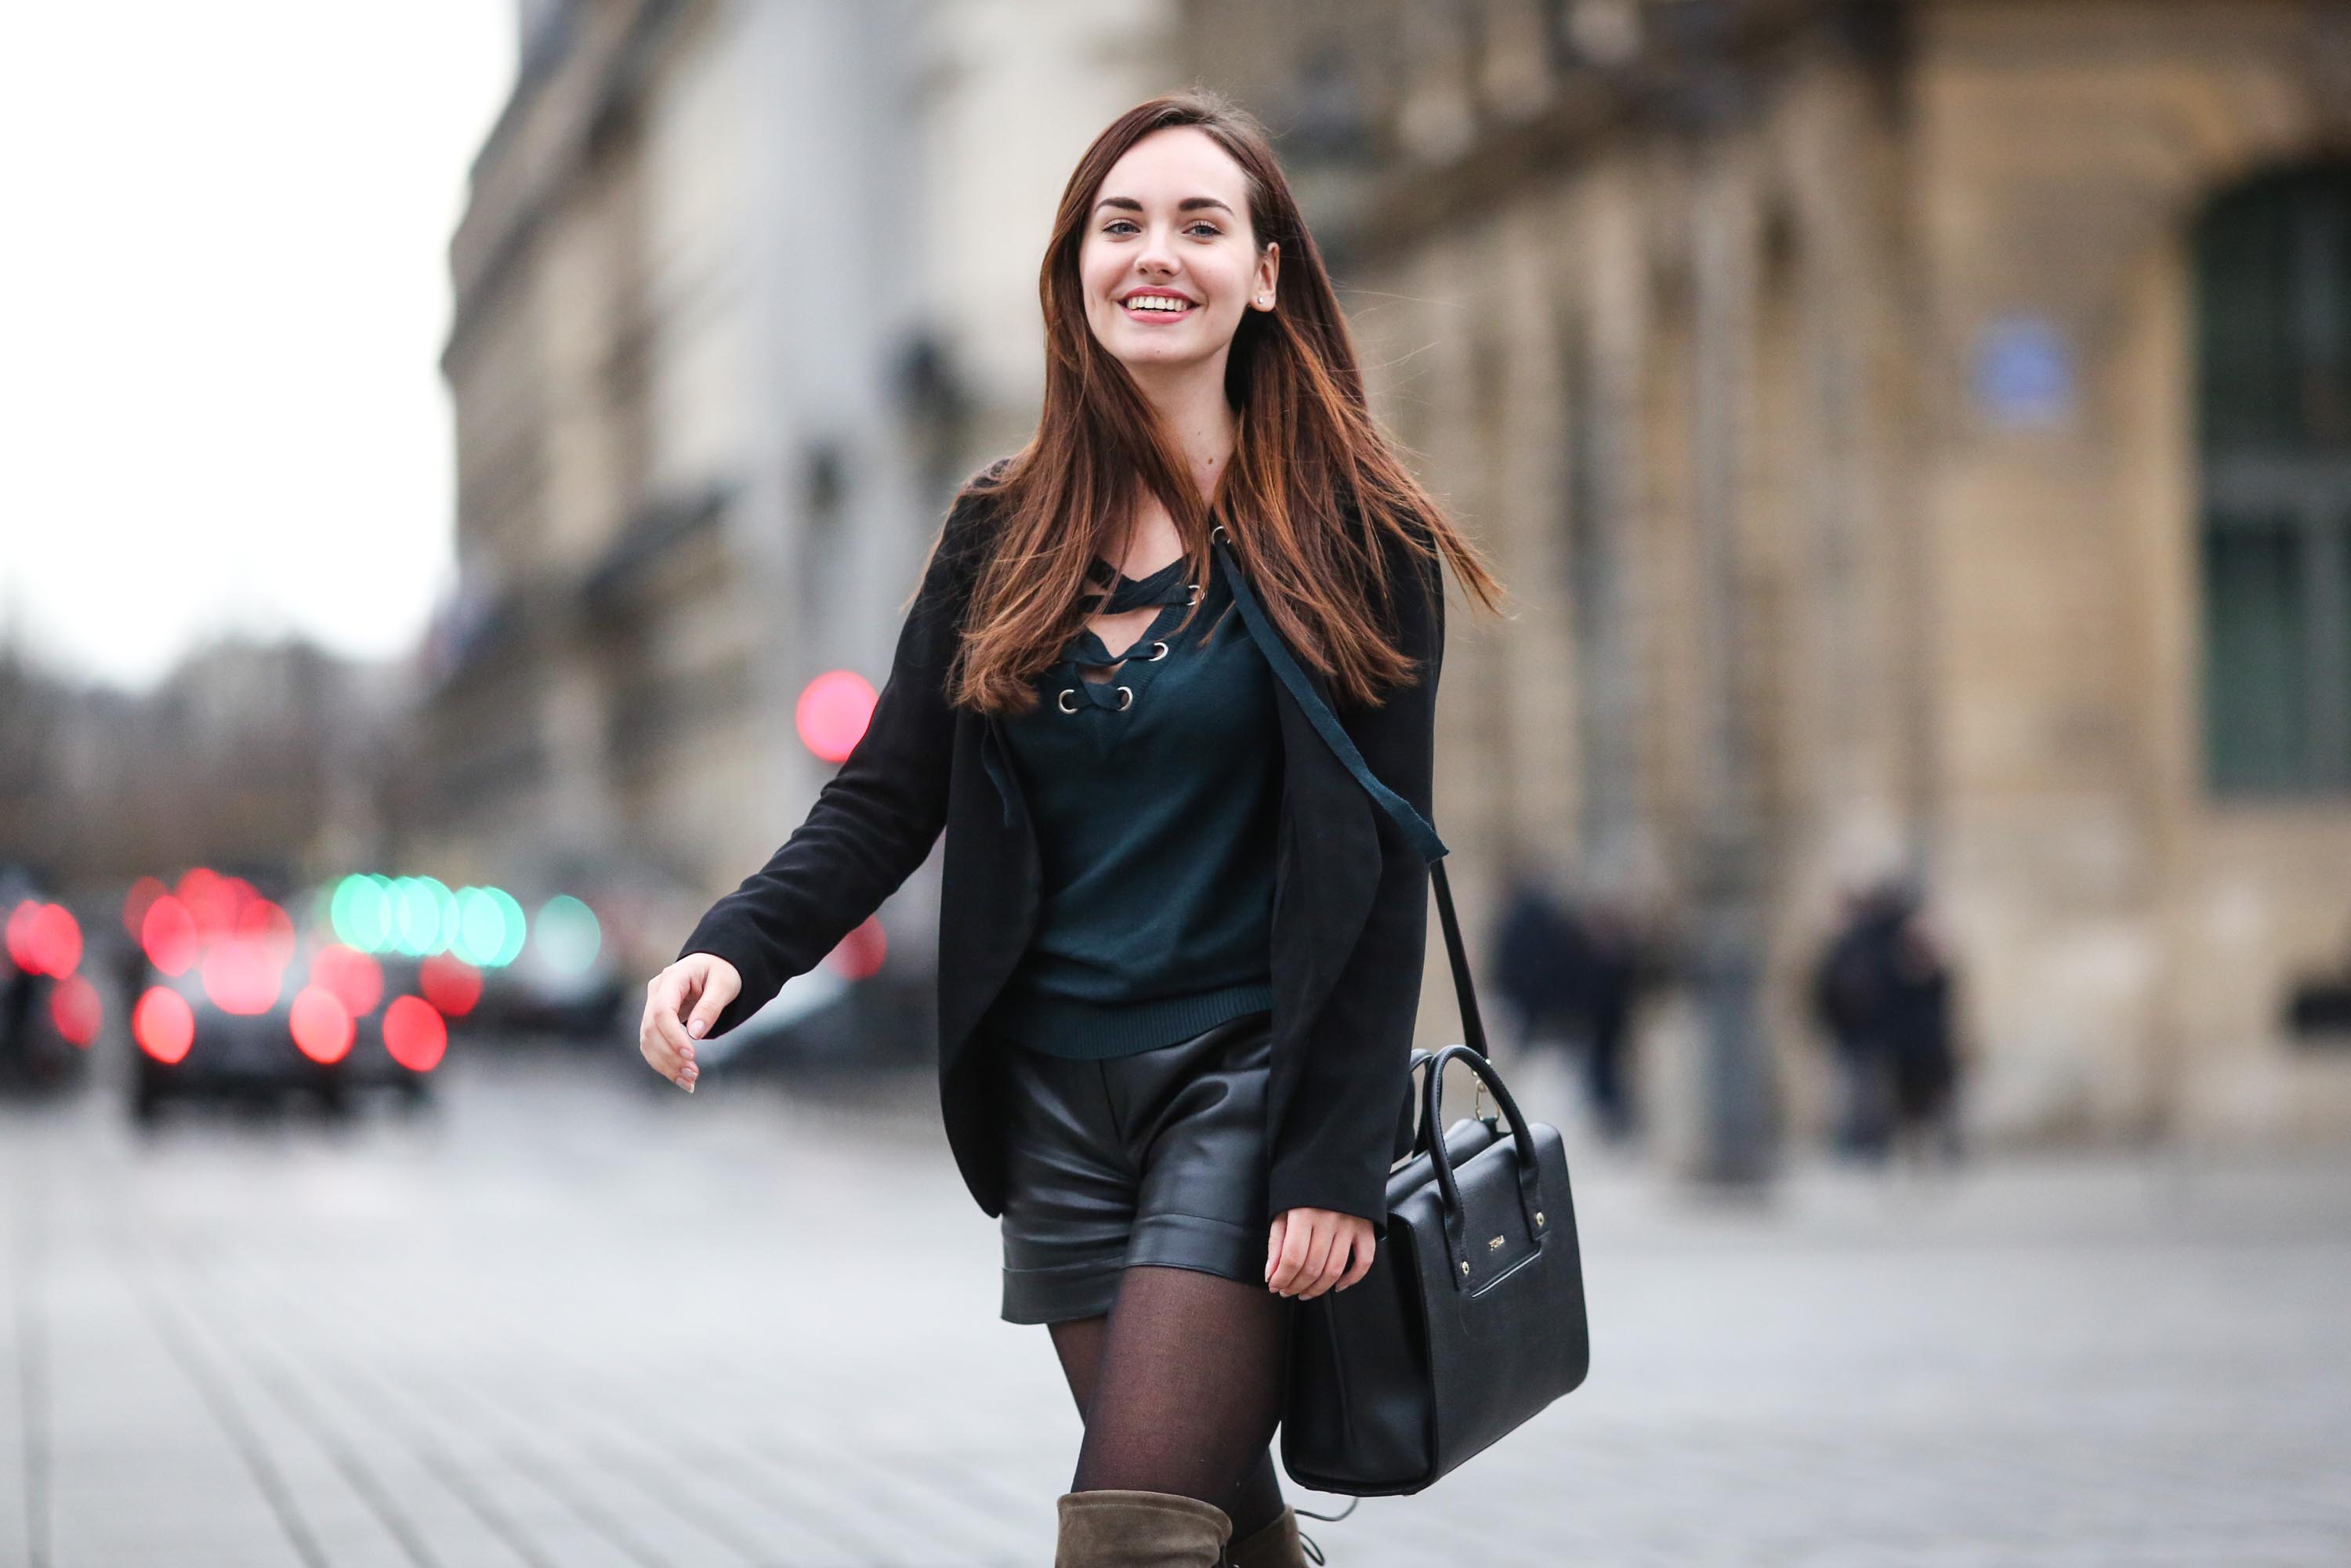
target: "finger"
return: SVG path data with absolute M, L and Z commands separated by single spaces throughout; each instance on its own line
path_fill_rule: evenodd
M 1274 1218 L 1270 1228 L 1269 1250 L 1265 1272 L 1266 1281 L 1270 1284 L 1283 1244 L 1287 1217 L 1286 1213 Z
M 649 983 L 647 998 L 641 1020 L 639 1038 L 641 1052 L 650 1066 L 665 1076 L 674 1076 L 679 1065 L 676 1056 L 664 1039 L 654 1022 L 661 1005 L 653 997 L 656 982 Z
M 1306 1267 L 1310 1249 L 1314 1239 L 1315 1227 L 1311 1218 L 1301 1218 L 1291 1224 L 1285 1238 L 1281 1260 L 1275 1271 L 1274 1281 L 1276 1288 L 1286 1294 L 1294 1292 L 1309 1275 Z
M 700 1000 L 695 1004 L 686 1026 L 687 1034 L 696 1039 L 705 1037 L 715 1028 L 720 1014 L 739 992 L 739 982 L 728 969 L 714 967 L 705 972 Z
M 688 1086 L 692 1065 L 680 1060 L 663 1040 L 658 1032 L 649 1027 L 640 1038 L 641 1052 L 653 1069 L 665 1078 L 684 1087 Z
M 1351 1233 L 1343 1228 L 1334 1234 L 1332 1242 L 1322 1269 L 1301 1295 L 1305 1299 L 1311 1299 L 1335 1289 L 1339 1279 L 1345 1273 L 1350 1260 L 1352 1245 Z
M 1340 1239 L 1338 1226 L 1327 1220 L 1318 1220 L 1312 1243 L 1310 1247 L 1299 1293 L 1301 1299 L 1310 1299 L 1322 1293 L 1327 1288 L 1332 1272 L 1332 1254 Z
M 692 1053 L 692 1041 L 685 1034 L 680 1014 L 691 980 L 687 974 L 674 968 L 664 972 L 656 983 L 653 1018 L 653 1027 L 664 1044 L 682 1060 Z
M 1323 1271 L 1307 1280 L 1307 1287 L 1298 1294 L 1298 1299 L 1309 1302 L 1319 1295 L 1326 1295 L 1338 1287 L 1338 1277 L 1347 1271 L 1347 1245 L 1343 1240 L 1331 1243 L 1331 1259 L 1323 1267 Z
M 656 1067 L 681 1087 L 692 1092 L 696 1075 L 690 1042 L 676 1012 L 689 977 L 674 968 L 655 979 L 651 1019 L 658 1041 L 668 1050 L 668 1061 L 655 1062 Z
M 1358 1282 L 1368 1274 L 1375 1253 L 1375 1242 L 1367 1235 L 1362 1235 L 1353 1246 L 1352 1266 L 1333 1288 L 1337 1290 L 1344 1290 Z

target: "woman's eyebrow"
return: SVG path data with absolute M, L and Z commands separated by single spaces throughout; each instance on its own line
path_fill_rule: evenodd
M 1213 208 L 1223 211 L 1229 216 L 1235 214 L 1229 205 L 1212 196 L 1196 195 L 1182 199 L 1176 204 L 1178 212 L 1186 212 L 1207 208 Z M 1105 207 L 1114 207 L 1128 211 L 1139 212 L 1143 210 L 1143 203 L 1134 198 L 1123 196 L 1104 197 L 1095 207 L 1097 212 Z

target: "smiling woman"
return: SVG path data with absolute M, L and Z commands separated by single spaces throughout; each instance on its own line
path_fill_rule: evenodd
M 1065 186 L 1040 277 L 1047 343 L 1045 402 L 1033 440 L 968 483 L 948 515 L 868 728 L 803 824 L 764 868 L 708 913 L 649 991 L 641 1044 L 653 1067 L 691 1088 L 695 1042 L 736 1026 L 866 916 L 946 837 L 939 948 L 941 1102 L 956 1156 L 982 1208 L 1001 1218 L 1005 1319 L 1048 1325 L 1086 1430 L 1061 1519 L 1057 1568 L 1136 1562 L 1260 1568 L 1306 1560 L 1272 1460 L 1294 1304 L 1362 1281 L 1384 1233 L 1388 1167 L 1412 1143 L 1408 1063 L 1425 956 L 1428 863 L 1341 761 L 1340 737 L 1389 793 L 1429 814 L 1445 561 L 1480 603 L 1499 609 L 1500 586 L 1374 426 L 1339 303 L 1261 126 L 1215 95 L 1193 92 L 1143 103 L 1099 136 Z
M 1117 274 L 1109 294 L 1129 319 L 1158 328 L 1173 320 L 1190 320 L 1213 331 L 1218 323 L 1201 298 L 1164 283 L 1125 281 L 1119 250 L 1148 239 L 1144 203 L 1130 195 L 1110 195 L 1098 204 L 1082 265 L 1090 275 L 1099 268 Z M 1256 308 L 1271 309 L 1279 255 L 1279 245 L 1268 244 L 1255 264 L 1228 242 L 1232 234 L 1248 232 L 1246 224 L 1227 202 L 1212 195 L 1191 195 L 1174 203 L 1181 236 L 1199 246 L 1191 268 L 1204 286 L 1216 285 L 1216 293 L 1239 298 L 1254 286 Z M 1171 138 L 1131 153 L 1140 164 L 1135 177 L 1150 182 L 1158 173 L 1179 179 L 1189 173 L 1186 153 L 1198 156 L 1199 142 Z M 1239 306 L 1226 313 L 1237 325 Z

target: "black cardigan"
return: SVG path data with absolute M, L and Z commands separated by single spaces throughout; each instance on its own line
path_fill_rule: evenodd
M 945 828 L 937 975 L 940 1096 L 947 1139 L 969 1192 L 988 1217 L 1003 1212 L 1002 1081 L 993 1051 L 973 1049 L 977 1021 L 1023 954 L 1036 916 L 1041 879 L 1031 824 L 994 718 L 949 706 L 945 679 L 977 570 L 991 542 L 992 487 L 1002 461 L 972 480 L 946 519 L 865 734 L 768 863 L 713 905 L 678 951 L 714 953 L 737 968 L 745 988 L 718 1016 L 712 1037 L 726 1033 L 818 963 L 924 862 Z M 1424 969 L 1428 865 L 1333 754 L 1285 686 L 1276 682 L 1285 773 L 1276 853 L 1271 965 L 1274 992 L 1267 1120 L 1271 1213 L 1304 1205 L 1361 1216 L 1384 1239 L 1386 1173 L 1410 1149 L 1414 1118 L 1407 1070 Z M 1425 676 L 1388 691 L 1379 707 L 1343 706 L 1311 665 L 1305 672 L 1380 780 L 1431 818 L 1435 705 L 1444 635 L 1444 600 L 1436 566 L 1384 539 L 1398 612 L 1389 629 Z

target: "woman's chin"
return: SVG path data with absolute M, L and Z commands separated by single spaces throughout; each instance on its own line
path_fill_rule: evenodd
M 1111 352 L 1132 371 L 1158 375 L 1203 363 L 1210 356 L 1198 350 L 1196 346 L 1168 343 L 1123 341 L 1109 345 Z

